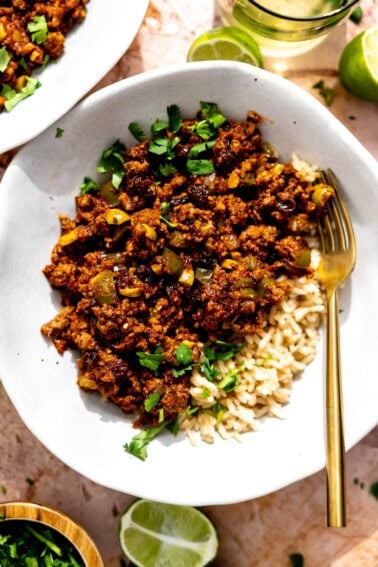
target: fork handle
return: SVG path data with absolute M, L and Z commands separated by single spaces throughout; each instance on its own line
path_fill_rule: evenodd
M 326 468 L 327 472 L 327 526 L 332 527 L 346 527 L 346 491 L 345 468 L 345 450 L 343 426 L 343 410 L 341 376 L 340 344 L 339 339 L 339 322 L 337 290 L 335 289 L 327 294 L 327 346 L 326 389 L 326 426 L 327 460 Z

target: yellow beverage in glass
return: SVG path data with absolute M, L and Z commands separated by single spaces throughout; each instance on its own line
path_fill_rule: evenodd
M 249 32 L 259 44 L 264 55 L 285 57 L 300 54 L 311 49 L 323 40 L 329 32 L 347 16 L 359 0 L 221 0 L 217 0 L 221 18 L 224 24 L 240 27 Z

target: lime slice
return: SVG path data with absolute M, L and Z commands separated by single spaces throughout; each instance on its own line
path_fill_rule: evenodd
M 121 517 L 119 527 L 119 538 L 122 551 L 129 560 L 138 567 L 203 567 L 214 559 L 217 552 L 218 540 L 216 530 L 208 518 L 197 509 L 189 506 L 182 506 L 160 503 L 141 499 L 135 501 L 129 506 Z
M 378 101 L 378 24 L 368 28 L 351 40 L 343 50 L 339 63 L 339 74 L 341 83 L 349 92 L 362 99 L 370 101 Z
M 259 46 L 254 39 L 242 30 L 231 26 L 225 26 L 212 29 L 202 34 L 196 38 L 189 49 L 187 56 L 187 61 L 220 60 L 230 60 L 248 63 L 258 67 L 263 67 L 263 60 Z

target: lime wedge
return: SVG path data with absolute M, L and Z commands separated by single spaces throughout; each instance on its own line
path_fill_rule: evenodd
M 196 38 L 189 49 L 187 56 L 187 61 L 220 60 L 230 60 L 248 63 L 258 67 L 263 67 L 263 60 L 259 46 L 254 39 L 242 30 L 232 26 L 224 26 L 207 31 Z
M 341 83 L 349 92 L 362 99 L 370 101 L 378 101 L 378 24 L 368 28 L 351 40 L 343 50 L 339 63 L 339 75 Z
M 133 502 L 126 510 L 121 517 L 119 527 L 119 539 L 122 551 L 129 560 L 138 567 L 203 567 L 214 559 L 217 552 L 218 540 L 216 531 L 210 520 L 197 509 L 189 506 L 182 506 L 160 503 L 141 499 Z

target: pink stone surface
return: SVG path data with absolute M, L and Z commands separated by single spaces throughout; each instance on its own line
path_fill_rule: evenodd
M 369 487 L 378 480 L 378 427 L 347 453 L 347 481 L 349 520 L 347 529 L 331 529 L 326 527 L 325 508 L 326 479 L 323 471 L 276 492 L 257 499 L 234 505 L 207 507 L 203 509 L 215 523 L 220 537 L 219 553 L 214 565 L 220 567 L 290 567 L 290 553 L 302 553 L 306 567 L 375 567 L 378 563 L 378 502 L 369 492 Z M 118 523 L 120 514 L 134 498 L 99 486 L 68 468 L 46 450 L 24 425 L 0 384 L 0 502 L 25 499 L 59 507 L 83 525 L 97 543 L 107 567 L 120 567 L 121 553 L 118 542 Z M 134 42 L 118 63 L 96 88 L 135 74 L 164 65 L 185 61 L 188 47 L 198 34 L 218 24 L 213 0 L 153 0 Z M 291 61 L 266 61 L 266 67 L 285 76 L 315 96 L 320 97 L 313 85 L 322 78 L 329 87 L 335 88 L 335 98 L 330 109 L 378 159 L 378 138 L 373 123 L 377 124 L 378 104 L 363 102 L 348 94 L 338 82 L 337 61 L 346 42 L 369 25 L 378 22 L 378 2 L 374 0 L 361 1 L 364 13 L 362 22 L 357 26 L 350 21 L 330 36 L 325 43 L 306 55 Z M 0 177 L 7 166 L 14 152 L 0 156 Z

